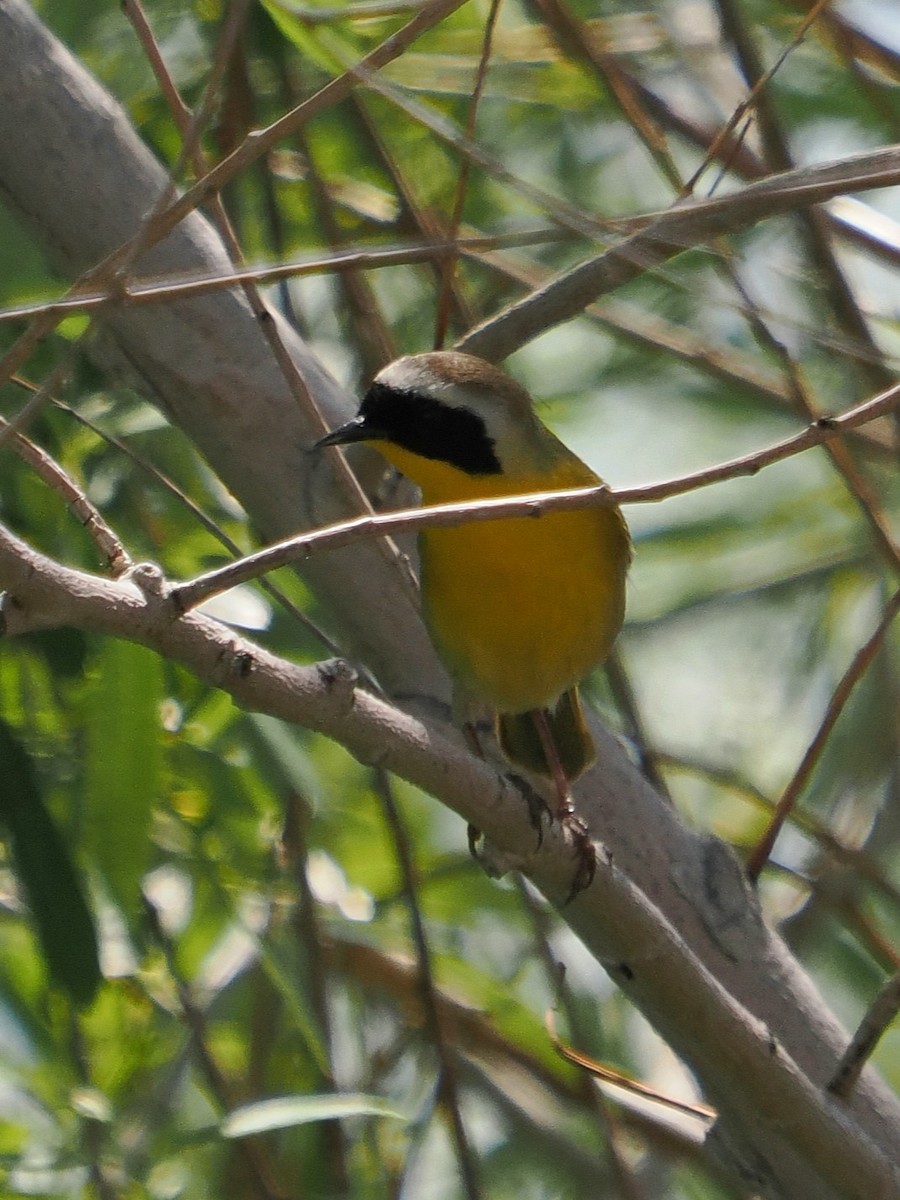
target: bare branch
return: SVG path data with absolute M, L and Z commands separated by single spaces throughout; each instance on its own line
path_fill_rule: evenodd
M 900 971 L 887 981 L 869 1009 L 849 1045 L 828 1087 L 834 1096 L 845 1097 L 850 1095 L 864 1065 L 873 1052 L 878 1042 L 900 1010 Z
M 100 557 L 105 560 L 112 575 L 117 578 L 132 566 L 131 560 L 120 540 L 95 507 L 67 472 L 43 449 L 20 434 L 14 432 L 10 437 L 11 448 L 30 466 L 49 487 L 60 495 L 75 517 L 80 522 L 94 542 Z M 9 424 L 0 417 L 0 430 L 6 430 Z
M 679 204 L 651 221 L 646 228 L 598 256 L 585 262 L 483 323 L 460 340 L 456 348 L 499 362 L 534 337 L 580 313 L 591 302 L 693 246 L 705 245 L 716 236 L 733 232 L 776 215 L 817 204 L 845 193 L 896 185 L 900 180 L 900 146 L 895 145 L 827 164 L 805 167 L 768 177 L 726 197 Z
M 778 836 L 821 756 L 830 735 L 853 690 L 866 671 L 881 648 L 890 626 L 900 610 L 900 589 L 890 598 L 874 631 L 859 650 L 836 687 L 819 728 L 809 745 L 795 773 L 776 806 L 769 825 L 748 858 L 746 869 L 751 881 L 758 878 L 770 855 Z
M 894 1195 L 900 1186 L 895 1148 L 900 1138 L 900 1105 L 872 1076 L 862 1076 L 848 1105 L 822 1091 L 846 1040 L 781 942 L 767 928 L 730 852 L 713 839 L 689 833 L 643 781 L 615 741 L 597 730 L 602 767 L 589 772 L 579 790 L 579 810 L 601 847 L 595 882 L 562 912 L 577 934 L 694 1070 L 721 1118 L 710 1137 L 719 1154 L 767 1195 L 816 1195 L 817 1200 Z M 0 528 L 0 582 L 8 591 L 3 611 L 6 633 L 64 625 L 128 638 L 153 648 L 232 696 L 237 704 L 305 725 L 340 740 L 359 760 L 395 772 L 433 794 L 482 829 L 510 866 L 519 866 L 559 906 L 571 888 L 572 848 L 556 823 L 538 848 L 517 785 L 465 751 L 458 737 L 432 720 L 428 725 L 362 690 L 347 665 L 334 661 L 303 668 L 288 664 L 198 613 L 175 619 L 158 575 L 145 566 L 123 581 L 105 580 L 58 565 Z M 615 836 L 616 860 L 613 864 L 601 846 L 608 835 Z M 719 1133 L 721 1124 L 742 1132 L 739 1143 Z
M 361 538 L 413 532 L 424 528 L 450 527 L 469 522 L 521 516 L 537 517 L 546 512 L 590 507 L 655 502 L 722 481 L 756 474 L 763 468 L 804 451 L 885 415 L 900 404 L 900 384 L 836 417 L 821 418 L 794 435 L 763 450 L 669 481 L 637 488 L 613 490 L 602 486 L 533 493 L 495 499 L 429 506 L 355 518 L 278 543 L 252 555 L 174 587 L 170 595 L 181 612 L 189 610 L 208 597 L 259 575 L 325 550 L 331 550 L 350 544 Z

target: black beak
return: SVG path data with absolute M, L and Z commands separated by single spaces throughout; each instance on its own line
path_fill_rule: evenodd
M 318 440 L 313 446 L 313 450 L 334 446 L 369 440 L 373 436 L 371 431 L 367 426 L 364 419 L 360 414 L 356 417 Z

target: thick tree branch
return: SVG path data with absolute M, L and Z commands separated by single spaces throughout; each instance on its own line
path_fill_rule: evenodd
M 322 433 L 313 413 L 305 412 L 295 401 L 244 295 L 235 290 L 132 310 L 127 305 L 109 306 L 95 350 L 108 370 L 138 384 L 206 458 L 267 541 L 345 514 L 329 464 L 320 461 L 313 479 L 305 447 Z M 45 28 L 23 0 L 0 0 L 0 197 L 31 231 L 53 264 L 66 275 L 78 276 L 138 233 L 154 201 L 171 185 L 165 171 L 138 137 L 121 108 Z M 399 571 L 374 543 L 334 555 L 323 570 L 315 563 L 304 575 L 330 613 L 350 654 L 368 664 L 387 688 L 409 692 L 415 685 L 446 696 L 447 683 Z M 223 275 L 234 268 L 213 229 L 199 213 L 191 213 L 163 243 L 141 257 L 138 276 Z M 352 405 L 299 336 L 274 314 L 283 341 L 328 424 L 345 419 Z M 355 599 L 355 580 L 369 579 L 369 601 L 364 614 Z
M 900 1141 L 900 1110 L 894 1097 L 867 1071 L 846 1103 L 824 1092 L 848 1040 L 783 945 L 765 926 L 733 858 L 719 842 L 684 831 L 610 737 L 597 729 L 600 760 L 579 786 L 578 805 L 598 843 L 614 848 L 614 862 L 603 853 L 594 883 L 562 915 L 694 1070 L 721 1116 L 712 1139 L 728 1168 L 754 1190 L 771 1197 L 890 1197 L 900 1192 L 895 1150 Z M 66 625 L 141 642 L 230 693 L 237 704 L 305 725 L 342 741 L 361 761 L 379 764 L 428 790 L 484 830 L 508 863 L 520 866 L 558 904 L 572 885 L 572 851 L 557 827 L 548 830 L 539 852 L 516 785 L 466 752 L 450 728 L 393 707 L 358 687 L 353 672 L 338 662 L 303 669 L 281 661 L 200 614 L 179 617 L 158 576 L 145 568 L 123 581 L 104 580 L 54 563 L 6 533 L 0 536 L 0 585 L 8 588 L 3 613 L 8 634 Z M 105 327 L 105 362 L 129 370 L 200 449 L 269 539 L 335 517 L 313 494 L 316 472 L 327 482 L 327 462 L 313 467 L 304 450 L 318 431 L 310 417 L 298 411 L 243 297 L 231 292 L 136 309 L 110 308 Z M 18 0 L 0 0 L 0 191 L 64 272 L 76 276 L 136 234 L 149 205 L 168 185 L 165 173 L 132 131 L 123 113 Z M 336 551 L 309 569 L 312 585 L 340 622 L 353 649 L 391 690 L 445 696 L 446 681 L 397 574 L 371 546 Z M 578 277 L 590 296 L 647 265 L 721 231 L 723 220 L 746 222 L 850 188 L 883 184 L 898 178 L 897 156 L 890 152 L 805 174 L 806 191 L 782 192 L 766 207 L 764 184 L 727 209 L 686 205 L 640 235 L 610 260 Z M 144 276 L 221 275 L 233 267 L 206 222 L 194 212 L 141 263 Z M 310 391 L 331 422 L 345 417 L 350 406 L 300 338 L 282 331 Z M 568 285 L 534 307 L 542 331 L 576 294 Z M 482 333 L 483 352 L 499 358 L 502 341 Z M 504 326 L 519 345 L 525 326 L 514 320 Z M 360 580 L 366 588 L 367 605 L 357 603 Z
M 600 761 L 579 789 L 579 807 L 600 847 L 600 863 L 593 885 L 562 910 L 562 915 L 694 1070 L 721 1118 L 711 1142 L 726 1163 L 767 1196 L 888 1197 L 900 1187 L 900 1174 L 893 1151 L 900 1138 L 900 1105 L 868 1072 L 845 1104 L 824 1089 L 848 1041 L 782 943 L 767 927 L 731 853 L 717 840 L 691 834 L 664 808 L 613 739 L 599 730 Z M 64 625 L 135 640 L 180 663 L 244 707 L 303 725 L 341 741 L 359 760 L 393 771 L 435 795 L 485 832 L 504 867 L 519 867 L 559 906 L 570 890 L 574 865 L 571 846 L 558 825 L 549 828 L 539 849 L 517 784 L 467 752 L 452 729 L 393 707 L 359 687 L 353 671 L 337 660 L 303 668 L 284 662 L 201 614 L 175 615 L 159 572 L 143 564 L 124 580 L 111 581 L 60 566 L 0 528 L 0 584 L 7 589 L 3 611 L 6 635 Z M 602 849 L 614 845 L 615 859 Z

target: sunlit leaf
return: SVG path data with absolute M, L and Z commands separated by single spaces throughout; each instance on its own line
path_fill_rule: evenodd
M 368 1116 L 390 1117 L 401 1120 L 406 1118 L 396 1107 L 378 1097 L 360 1094 L 326 1095 L 285 1096 L 261 1101 L 243 1106 L 233 1112 L 222 1122 L 221 1131 L 224 1137 L 237 1138 L 313 1122 Z

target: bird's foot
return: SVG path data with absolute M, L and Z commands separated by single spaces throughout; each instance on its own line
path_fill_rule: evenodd
M 548 819 L 552 821 L 552 813 L 543 797 L 525 778 L 518 774 L 508 773 L 507 778 L 512 782 L 524 799 L 527 807 L 530 823 L 537 833 L 537 846 L 539 850 L 543 843 L 544 823 Z
M 596 849 L 587 825 L 574 811 L 570 800 L 567 796 L 567 805 L 556 813 L 561 827 L 571 840 L 577 860 L 576 869 L 569 892 L 564 904 L 568 905 L 580 892 L 591 885 L 596 871 L 597 861 Z
M 525 801 L 530 823 L 537 833 L 537 850 L 543 845 L 544 824 L 547 819 L 552 820 L 552 815 L 545 800 L 529 782 L 518 774 L 509 773 L 505 776 L 516 788 Z M 478 848 L 478 844 L 482 837 L 482 832 L 470 823 L 467 827 L 468 847 L 471 855 L 478 863 L 482 861 Z

